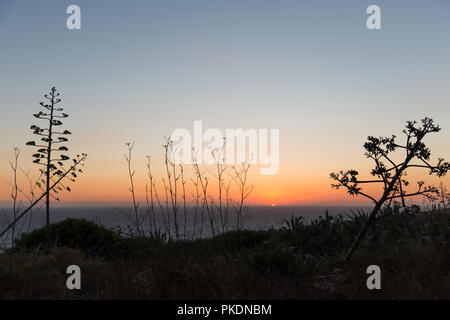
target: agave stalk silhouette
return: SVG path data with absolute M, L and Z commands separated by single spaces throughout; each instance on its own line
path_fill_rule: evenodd
M 62 112 L 64 108 L 57 106 L 61 101 L 60 96 L 55 87 L 52 87 L 49 93 L 44 95 L 46 102 L 40 102 L 40 106 L 45 110 L 32 115 L 37 119 L 44 120 L 47 124 L 44 128 L 36 125 L 30 126 L 34 134 L 40 137 L 40 141 L 30 141 L 25 144 L 31 146 L 38 148 L 37 153 L 33 154 L 34 162 L 44 167 L 39 169 L 44 178 L 36 184 L 45 192 L 46 216 L 46 224 L 48 231 L 50 226 L 50 198 L 53 197 L 59 202 L 57 194 L 64 189 L 70 192 L 70 187 L 63 185 L 59 179 L 60 183 L 51 188 L 52 183 L 56 179 L 64 174 L 64 162 L 71 159 L 70 157 L 61 153 L 68 151 L 68 147 L 64 145 L 68 140 L 67 136 L 72 134 L 67 130 L 58 130 L 57 127 L 62 126 L 63 122 L 59 119 L 67 118 L 68 114 Z M 77 172 L 82 173 L 81 169 L 71 170 L 69 177 L 70 181 L 74 182 L 77 177 Z M 75 164 L 79 159 L 72 159 Z

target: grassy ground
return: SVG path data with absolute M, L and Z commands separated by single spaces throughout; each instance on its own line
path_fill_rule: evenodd
M 0 299 L 7 299 L 450 299 L 450 288 L 449 215 L 438 213 L 416 214 L 403 214 L 394 210 L 385 210 L 368 233 L 363 245 L 348 264 L 342 262 L 343 255 L 367 216 L 359 211 L 347 218 L 326 216 L 306 225 L 301 218 L 293 218 L 280 230 L 230 232 L 208 239 L 163 242 L 154 238 L 126 238 L 87 221 L 70 219 L 52 226 L 52 237 L 55 248 L 45 250 L 40 247 L 45 239 L 45 230 L 37 230 L 24 236 L 16 242 L 15 248 L 0 255 Z M 79 265 L 82 271 L 82 290 L 66 290 L 66 267 L 73 264 Z M 368 290 L 366 286 L 366 267 L 373 264 L 381 266 L 381 290 Z

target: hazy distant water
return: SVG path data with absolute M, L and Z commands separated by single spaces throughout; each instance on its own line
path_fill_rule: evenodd
M 303 216 L 306 222 L 324 215 L 327 209 L 331 215 L 342 213 L 350 213 L 351 209 L 356 210 L 356 207 L 330 206 L 326 207 L 314 206 L 252 206 L 248 208 L 248 216 L 245 220 L 244 228 L 255 230 L 265 230 L 272 227 L 276 229 L 282 225 L 284 219 L 289 219 L 293 213 L 296 216 Z M 117 226 L 125 227 L 131 223 L 124 214 L 111 207 L 61 207 L 51 209 L 51 222 L 53 223 L 69 218 L 83 218 L 95 222 L 108 228 L 113 228 Z M 31 218 L 27 215 L 18 223 L 18 230 L 26 231 L 41 227 L 45 225 L 45 214 L 43 209 L 34 212 Z M 187 228 L 189 234 L 193 231 L 194 219 L 193 210 L 190 210 L 187 216 Z M 204 217 L 203 236 L 211 236 L 207 214 L 205 213 Z M 230 229 L 234 229 L 236 218 L 234 212 L 230 209 L 229 218 Z M 6 208 L 1 210 L 3 218 L 0 222 L 0 229 L 3 230 L 6 225 L 4 214 L 12 210 Z M 182 209 L 179 214 L 179 220 L 181 228 L 183 228 L 184 220 Z M 199 230 L 199 226 L 201 219 L 201 215 L 197 214 L 197 230 Z M 157 223 L 163 230 L 164 226 L 162 219 L 157 219 Z M 121 211 L 126 212 L 130 208 L 120 208 Z M 366 211 L 371 207 L 359 207 Z M 220 221 L 219 217 L 215 215 L 216 223 Z M 143 225 L 148 227 L 148 220 Z

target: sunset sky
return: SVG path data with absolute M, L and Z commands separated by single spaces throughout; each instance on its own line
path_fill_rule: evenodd
M 85 172 L 62 199 L 69 204 L 109 204 L 129 200 L 127 169 L 123 155 L 128 141 L 136 141 L 134 161 L 138 194 L 142 202 L 146 183 L 145 156 L 152 155 L 156 179 L 163 177 L 163 138 L 179 127 L 193 130 L 194 121 L 201 120 L 206 128 L 280 129 L 280 169 L 277 175 L 263 176 L 254 167 L 249 178 L 255 188 L 249 201 L 255 204 L 308 204 L 320 205 L 360 203 L 362 199 L 352 199 L 342 191 L 331 190 L 329 172 L 353 168 L 363 173 L 370 170 L 373 164 L 364 158 L 362 145 L 368 135 L 400 135 L 406 121 L 432 117 L 442 128 L 442 132 L 428 137 L 427 141 L 435 157 L 450 158 L 450 2 L 446 0 L 420 1 L 354 1 L 242 0 L 124 1 L 0 0 L 0 203 L 8 203 L 10 188 L 6 182 L 12 178 L 9 163 L 13 156 L 13 147 L 21 148 L 20 164 L 25 170 L 38 171 L 31 158 L 33 149 L 24 144 L 34 138 L 29 127 L 37 122 L 32 114 L 39 111 L 39 102 L 53 85 L 59 90 L 65 110 L 70 116 L 63 126 L 73 133 L 68 144 L 71 154 L 88 153 Z M 382 30 L 368 30 L 366 26 L 366 7 L 377 3 L 381 8 Z M 66 8 L 73 3 L 81 7 L 81 30 L 68 30 Z M 450 177 L 441 180 L 450 187 Z M 411 171 L 411 181 L 417 176 Z

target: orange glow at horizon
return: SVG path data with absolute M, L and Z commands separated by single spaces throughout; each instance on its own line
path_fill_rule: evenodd
M 259 167 L 255 166 L 249 170 L 248 182 L 255 187 L 244 203 L 250 205 L 337 205 L 358 205 L 370 202 L 362 196 L 352 197 L 344 189 L 336 190 L 331 188 L 332 181 L 328 173 L 347 168 L 354 168 L 360 172 L 361 177 L 369 177 L 372 164 L 360 154 L 361 148 L 355 148 L 354 153 L 340 153 L 336 152 L 336 156 L 330 160 L 322 156 L 315 156 L 308 153 L 308 157 L 302 157 L 294 152 L 283 152 L 291 158 L 281 158 L 279 172 L 275 175 L 260 175 Z M 73 192 L 65 192 L 61 197 L 62 203 L 106 203 L 123 202 L 128 203 L 132 200 L 129 188 L 130 183 L 125 160 L 118 155 L 90 152 L 83 173 L 74 184 L 69 184 Z M 143 206 L 146 200 L 145 192 L 148 179 L 145 164 L 145 154 L 138 149 L 133 159 L 133 167 L 136 171 L 135 178 L 135 184 L 137 199 Z M 1 203 L 10 203 L 11 187 L 6 182 L 11 181 L 11 170 L 7 161 L 3 161 L 0 165 L 0 196 Z M 162 182 L 163 177 L 167 180 L 163 159 L 159 153 L 152 160 L 152 169 L 161 202 L 166 201 Z M 414 189 L 418 180 L 425 180 L 425 182 L 436 186 L 442 181 L 450 187 L 450 176 L 444 177 L 442 180 L 434 177 L 430 178 L 427 171 L 421 170 L 410 170 L 408 178 L 411 183 L 410 190 Z M 218 193 L 217 180 L 214 176 L 214 166 L 205 166 L 201 169 L 209 178 L 208 193 L 215 198 Z M 31 150 L 23 149 L 19 165 L 36 177 L 37 166 L 29 163 L 31 157 Z M 186 195 L 188 203 L 192 198 L 193 184 L 190 179 L 195 176 L 191 166 L 185 165 Z M 372 184 L 363 186 L 365 190 L 371 194 L 379 194 L 380 187 Z M 238 186 L 233 184 L 230 190 L 233 200 L 239 199 Z M 18 181 L 27 192 L 28 188 L 26 180 L 22 178 Z M 433 153 L 445 157 L 442 147 Z M 181 187 L 178 191 L 180 203 L 182 202 Z M 4 158 L 11 158 L 11 154 L 3 154 Z
M 295 205 L 360 205 L 370 202 L 362 196 L 353 197 L 347 194 L 344 189 L 336 190 L 331 188 L 332 182 L 327 173 L 309 171 L 306 177 L 301 173 L 294 173 L 293 169 L 289 175 L 281 174 L 270 176 L 262 176 L 258 174 L 258 170 L 254 170 L 249 176 L 249 182 L 255 187 L 245 203 L 249 205 L 266 205 L 270 206 Z M 81 175 L 77 182 L 71 185 L 72 192 L 66 192 L 61 196 L 62 202 L 77 203 L 110 203 L 119 202 L 130 203 L 131 197 L 129 190 L 129 181 L 122 163 L 113 161 L 110 165 L 118 166 L 122 170 L 114 170 L 111 166 L 87 167 L 85 175 Z M 145 191 L 148 182 L 145 176 L 145 170 L 138 170 L 135 179 L 136 194 L 138 200 L 143 206 L 146 200 Z M 1 202 L 9 202 L 10 186 L 3 182 L 0 186 Z M 192 201 L 193 184 L 187 176 L 186 187 L 186 197 L 188 202 Z M 208 193 L 216 199 L 218 193 L 217 188 L 217 182 L 212 179 L 208 188 Z M 166 201 L 162 183 L 158 182 L 157 188 L 161 202 Z M 236 185 L 230 191 L 232 197 L 235 201 L 239 199 L 239 193 Z M 378 194 L 378 188 L 373 185 L 369 185 L 364 188 L 371 193 Z M 160 169 L 154 173 L 156 179 L 161 182 L 164 172 Z M 415 185 L 415 181 L 420 179 L 414 175 L 410 176 L 411 185 Z M 437 185 L 440 179 L 428 179 L 430 183 Z M 179 187 L 178 203 L 182 203 L 181 188 Z M 444 184 L 449 178 L 444 178 Z

